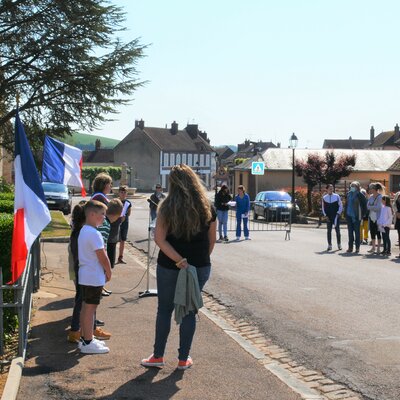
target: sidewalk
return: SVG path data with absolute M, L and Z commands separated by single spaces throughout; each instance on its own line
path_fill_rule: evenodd
M 111 353 L 104 355 L 81 355 L 74 345 L 66 341 L 73 304 L 74 286 L 68 277 L 67 256 L 67 244 L 45 242 L 43 246 L 42 260 L 43 278 L 37 301 L 29 347 L 18 396 L 18 400 L 77 399 L 154 400 L 179 399 L 200 400 L 209 399 L 300 400 L 299 396 L 268 371 L 212 322 L 201 313 L 191 355 L 194 361 L 193 367 L 186 371 L 176 371 L 177 364 L 178 328 L 173 322 L 166 355 L 167 365 L 162 369 L 147 369 L 140 366 L 140 360 L 152 353 L 157 298 L 138 298 L 138 292 L 145 289 L 145 278 L 138 289 L 128 291 L 138 283 L 144 272 L 143 268 L 126 249 L 126 265 L 117 264 L 113 272 L 113 278 L 108 287 L 114 292 L 110 297 L 104 298 L 98 310 L 98 318 L 106 321 L 105 329 L 111 331 L 113 336 L 107 343 Z M 156 287 L 153 280 L 151 288 Z

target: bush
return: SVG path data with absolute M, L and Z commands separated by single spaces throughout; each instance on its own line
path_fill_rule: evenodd
M 11 265 L 11 251 L 13 228 L 14 218 L 13 214 L 8 214 L 2 213 L 0 216 L 0 264 L 2 269 L 3 275 L 3 281 L 1 284 L 8 282 L 11 278 L 10 263 Z M 0 204 L 2 203 L 0 200 Z
M 300 209 L 300 213 L 302 214 L 306 214 L 307 210 L 307 191 L 305 188 L 299 187 L 297 188 L 295 188 L 295 198 L 296 202 Z
M 12 200 L 4 200 L 0 198 L 0 213 L 14 214 L 14 201 Z
M 14 185 L 12 184 L 7 183 L 3 177 L 0 177 L 0 192 L 5 193 L 14 193 Z
M 14 192 L 1 192 L 0 190 L 0 200 L 9 200 L 14 201 Z
M 9 282 L 11 279 L 11 252 L 13 228 L 14 218 L 12 206 L 12 213 L 8 214 L 4 213 L 0 215 L 0 263 L 3 275 L 3 280 L 2 284 Z M 15 309 L 5 307 L 3 316 L 4 330 L 4 338 L 6 342 L 10 337 L 10 336 L 16 329 L 18 325 L 18 321 Z M 8 289 L 3 291 L 3 301 L 6 303 L 10 303 L 14 302 L 14 294 L 12 290 Z M 1 200 L 0 204 L 4 202 Z
M 315 216 L 320 216 L 322 212 L 322 199 L 323 193 L 321 192 L 313 192 L 312 195 L 312 215 Z

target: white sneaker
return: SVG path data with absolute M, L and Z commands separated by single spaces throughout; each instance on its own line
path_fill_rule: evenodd
M 93 340 L 87 345 L 83 343 L 80 349 L 81 353 L 86 354 L 102 354 L 107 353 L 109 352 L 109 348 L 96 341 Z
M 97 339 L 93 337 L 92 341 L 98 342 L 99 343 L 104 346 L 105 346 L 105 342 Z M 78 344 L 78 349 L 80 350 L 82 348 L 83 342 L 81 338 Z

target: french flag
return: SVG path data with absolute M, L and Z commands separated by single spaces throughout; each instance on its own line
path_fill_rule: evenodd
M 12 278 L 9 284 L 15 283 L 24 271 L 28 254 L 32 244 L 51 220 L 50 214 L 40 180 L 26 136 L 23 126 L 20 120 L 18 111 L 17 109 L 15 124 L 15 158 L 14 162 L 15 176 L 14 224 L 12 243 L 11 268 Z
M 81 187 L 81 193 L 83 197 L 87 195 L 82 180 L 82 151 L 78 148 L 69 145 L 52 138 L 46 135 L 45 138 L 42 171 L 42 181 L 45 182 L 61 183 L 67 185 Z

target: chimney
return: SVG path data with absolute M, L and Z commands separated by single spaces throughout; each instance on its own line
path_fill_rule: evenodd
M 199 131 L 199 133 L 200 137 L 206 141 L 207 141 L 207 133 L 205 132 Z
M 139 120 L 135 120 L 135 128 L 138 128 L 143 130 L 144 128 L 144 122 L 142 118 L 139 122 Z
M 353 149 L 352 137 L 350 135 L 349 140 L 349 145 L 350 149 Z
M 178 130 L 178 122 L 177 124 L 175 120 L 171 125 L 171 127 L 170 131 L 172 135 L 173 135 L 177 134 Z
M 400 139 L 400 129 L 397 123 L 396 122 L 396 126 L 394 128 L 394 142 Z
M 188 124 L 186 128 L 185 129 L 188 133 L 191 138 L 193 139 L 197 138 L 199 132 L 197 124 Z
M 370 131 L 370 144 L 373 144 L 374 140 L 375 131 L 373 126 L 371 126 Z

